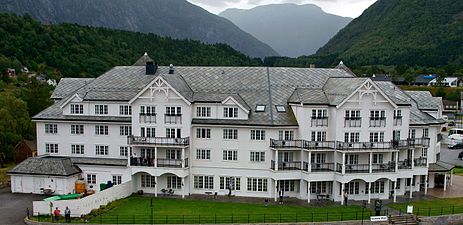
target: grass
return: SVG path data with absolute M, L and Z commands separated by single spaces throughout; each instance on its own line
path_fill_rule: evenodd
M 267 208 L 263 204 L 252 204 L 209 201 L 156 198 L 153 199 L 153 221 L 151 221 L 151 198 L 136 196 L 132 196 L 112 203 L 98 215 L 90 219 L 90 223 L 101 223 L 105 224 L 114 223 L 130 223 L 146 224 L 152 222 L 158 224 L 180 224 L 184 223 L 191 224 L 232 223 L 262 223 L 295 222 L 329 221 L 352 220 L 357 220 L 362 219 L 362 208 L 359 206 L 336 206 L 318 207 L 292 206 L 271 204 Z M 368 209 L 364 209 L 363 219 L 369 218 L 371 211 Z
M 463 176 L 463 167 L 461 166 L 455 166 L 454 170 L 453 170 L 455 175 L 458 175 Z
M 15 165 L 14 163 L 9 163 L 11 164 L 7 164 L 5 168 L 0 168 L 0 186 L 6 185 L 10 180 L 10 176 L 7 175 L 7 172 L 12 169 Z
M 406 212 L 407 205 L 414 205 L 414 214 L 420 216 L 430 216 L 445 215 L 452 214 L 463 213 L 463 198 L 442 198 L 444 199 L 439 199 L 425 200 L 415 201 L 408 203 L 397 203 L 389 204 L 388 206 L 397 210 L 404 212 Z

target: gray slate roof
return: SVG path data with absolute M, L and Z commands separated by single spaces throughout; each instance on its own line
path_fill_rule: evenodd
M 410 97 L 416 101 L 418 108 L 418 109 L 423 110 L 437 111 L 441 106 L 442 102 L 442 99 L 437 97 L 433 97 L 429 91 L 406 91 L 404 92 L 410 96 Z
M 412 105 L 410 112 L 410 125 L 419 125 L 438 124 L 442 124 L 446 122 L 442 119 L 436 119 L 432 116 L 427 113 L 421 110 L 426 110 L 435 111 L 439 110 L 441 98 L 432 97 L 429 91 L 404 91 L 413 101 L 411 101 Z M 420 104 L 423 108 L 420 108 Z
M 79 165 L 95 165 L 114 166 L 126 166 L 128 162 L 127 159 L 120 159 L 102 158 L 98 158 L 78 157 L 72 157 L 69 159 L 73 162 L 72 163 Z
M 37 175 L 60 176 L 69 176 L 83 172 L 81 170 L 81 169 L 74 165 L 73 165 L 72 161 L 68 158 L 58 157 L 50 157 L 44 156 L 46 157 L 40 157 L 28 158 L 12 169 L 7 173 L 12 174 L 20 174 Z
M 51 96 L 52 99 L 62 99 L 67 97 L 71 95 L 77 91 L 79 89 L 94 80 L 94 78 L 62 78 L 59 82 L 58 86 L 55 89 Z
M 453 169 L 456 166 L 440 161 L 435 162 L 437 163 L 430 163 L 429 166 L 428 171 L 431 172 L 447 172 Z

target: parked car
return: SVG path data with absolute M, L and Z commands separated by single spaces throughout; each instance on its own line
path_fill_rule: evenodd
M 463 129 L 461 128 L 451 128 L 448 135 L 448 148 L 450 149 L 460 148 L 462 147 L 461 145 L 463 142 Z
M 448 126 L 455 126 L 455 122 L 453 121 L 449 121 L 448 124 Z
M 463 151 L 459 153 L 458 158 L 458 159 L 463 160 Z

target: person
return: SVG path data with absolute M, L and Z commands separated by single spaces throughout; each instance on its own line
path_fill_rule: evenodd
M 348 194 L 346 190 L 344 193 L 344 205 L 347 205 L 348 198 Z
M 269 201 L 267 198 L 264 200 L 264 206 L 267 207 L 268 207 Z
M 53 213 L 55 222 L 59 222 L 60 215 L 60 211 L 58 207 L 56 207 Z
M 280 189 L 279 192 L 279 204 L 283 204 L 283 200 L 284 194 L 282 189 Z
M 71 221 L 71 211 L 66 205 L 65 214 L 65 221 L 68 223 L 72 222 Z

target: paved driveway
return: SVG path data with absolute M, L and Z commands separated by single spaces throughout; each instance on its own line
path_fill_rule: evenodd
M 0 224 L 5 225 L 24 225 L 23 219 L 26 215 L 26 208 L 32 208 L 32 201 L 39 200 L 43 199 L 43 196 L 38 195 L 26 194 L 12 194 L 9 188 L 0 189 Z
M 447 163 L 454 165 L 456 165 L 463 166 L 463 160 L 460 160 L 457 158 L 459 153 L 462 151 L 463 151 L 463 149 L 448 149 L 446 140 L 446 136 L 444 135 L 445 136 L 443 142 L 442 140 L 441 149 L 441 153 L 440 160 Z

